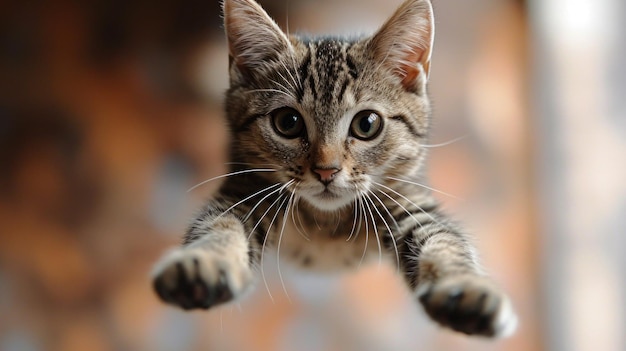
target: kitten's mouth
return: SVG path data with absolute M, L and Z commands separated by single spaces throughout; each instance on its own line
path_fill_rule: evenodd
M 340 197 L 340 195 L 330 190 L 326 187 L 323 191 L 318 194 L 317 193 L 317 197 L 324 199 L 335 199 Z
M 354 198 L 349 196 L 344 192 L 341 191 L 341 189 L 334 189 L 324 188 L 323 190 L 311 193 L 310 192 L 308 196 L 303 194 L 305 199 L 314 207 L 320 210 L 325 211 L 334 211 L 343 207 L 349 204 Z

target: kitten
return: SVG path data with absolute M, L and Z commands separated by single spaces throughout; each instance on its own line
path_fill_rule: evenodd
M 186 309 L 207 308 L 236 299 L 253 286 L 266 249 L 275 248 L 280 259 L 310 270 L 331 271 L 359 266 L 364 261 L 385 259 L 397 266 L 407 285 L 432 319 L 444 326 L 463 333 L 497 337 L 510 335 L 518 323 L 509 300 L 481 270 L 466 235 L 442 214 L 428 189 L 417 184 L 425 158 L 424 144 L 429 130 L 430 106 L 426 91 L 434 33 L 433 11 L 429 0 L 407 0 L 374 36 L 356 39 L 328 37 L 311 38 L 286 35 L 254 0 L 225 0 L 223 10 L 230 57 L 230 87 L 226 96 L 226 111 L 231 130 L 231 174 L 189 227 L 182 246 L 166 254 L 155 268 L 154 287 L 162 300 Z

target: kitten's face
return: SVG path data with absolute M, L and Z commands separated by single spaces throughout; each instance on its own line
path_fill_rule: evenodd
M 258 51 L 233 54 L 238 45 L 255 46 L 255 39 L 242 44 L 232 38 L 232 28 L 226 7 L 226 22 L 231 48 L 231 87 L 227 96 L 227 109 L 233 130 L 234 157 L 252 168 L 269 165 L 277 171 L 266 175 L 276 182 L 289 183 L 288 189 L 317 209 L 324 211 L 335 211 L 350 204 L 365 193 L 372 192 L 389 182 L 388 177 L 406 177 L 418 171 L 424 153 L 421 145 L 428 129 L 429 102 L 425 93 L 426 72 L 422 63 L 393 62 L 389 57 L 398 49 L 388 42 L 394 39 L 385 27 L 374 37 L 353 41 L 334 39 L 303 40 L 293 37 L 286 39 L 272 27 L 278 43 L 264 44 L 265 50 L 254 47 Z M 247 0 L 238 0 L 237 4 L 251 5 Z M 250 62 L 252 55 L 261 55 L 254 62 Z M 251 10 L 258 11 L 254 4 Z

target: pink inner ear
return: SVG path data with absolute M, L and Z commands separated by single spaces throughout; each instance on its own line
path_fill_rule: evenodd
M 226 31 L 230 56 L 231 56 L 239 69 L 244 70 L 249 70 L 271 58 L 275 58 L 288 49 L 290 49 L 290 43 L 287 37 L 278 26 L 258 3 L 253 0 L 226 0 L 224 3 L 224 23 Z
M 401 82 L 402 86 L 407 90 L 415 92 L 420 91 L 419 82 L 420 79 L 427 79 L 430 61 L 424 62 L 424 55 L 428 55 L 424 50 L 419 52 L 407 55 L 407 58 L 396 71 L 396 74 L 402 79 Z M 423 77 L 420 77 L 423 71 Z
M 416 62 L 421 62 L 423 54 L 423 52 L 419 53 L 421 54 L 416 53 L 412 53 L 407 55 L 406 62 L 413 63 L 410 65 L 403 65 L 401 68 L 402 82 L 401 82 L 404 87 L 408 89 L 414 88 L 414 86 L 420 72 L 419 73 L 418 63 Z
M 420 80 L 427 79 L 429 71 L 430 52 L 434 33 L 434 26 L 431 6 L 429 0 L 406 0 L 374 36 L 372 42 L 376 58 L 381 61 L 399 77 L 404 88 L 411 91 L 419 90 Z

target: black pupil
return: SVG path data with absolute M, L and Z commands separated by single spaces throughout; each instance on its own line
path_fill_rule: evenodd
M 359 123 L 359 127 L 363 133 L 368 134 L 370 133 L 373 126 L 376 120 L 376 115 L 372 114 L 371 114 L 365 118 L 362 118 Z
M 280 122 L 281 126 L 281 129 L 285 131 L 291 131 L 297 126 L 298 122 L 298 116 L 292 114 L 288 114 L 283 117 Z

